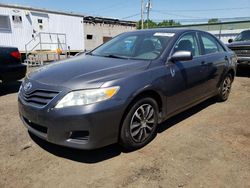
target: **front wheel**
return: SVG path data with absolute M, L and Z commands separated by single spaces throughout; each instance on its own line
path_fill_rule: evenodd
M 219 90 L 219 94 L 217 96 L 218 101 L 221 101 L 222 102 L 227 100 L 231 91 L 232 83 L 233 80 L 231 75 L 229 74 L 222 80 Z
M 139 100 L 132 105 L 131 106 L 129 111 L 124 120 L 121 128 L 120 139 L 120 144 L 125 148 L 131 150 L 139 149 L 147 144 L 153 139 L 156 134 L 156 130 L 158 119 L 158 107 L 157 103 L 154 99 L 150 98 L 144 98 L 140 100 Z

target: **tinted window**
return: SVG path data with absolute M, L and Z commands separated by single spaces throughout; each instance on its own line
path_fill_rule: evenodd
M 124 58 L 135 59 L 148 60 L 152 60 L 158 58 L 163 52 L 167 45 L 169 41 L 175 34 L 173 33 L 161 33 L 153 32 L 151 33 L 126 33 L 114 38 L 101 46 L 92 52 L 92 55 L 103 56 L 114 56 Z
M 235 41 L 243 41 L 250 40 L 250 31 L 244 31 L 238 35 L 235 39 Z
M 223 47 L 217 42 L 215 38 L 210 35 L 203 33 L 201 35 L 201 39 L 203 44 L 204 50 L 204 54 L 208 54 L 222 52 L 224 51 Z
M 198 44 L 196 37 L 194 33 L 189 33 L 191 34 L 187 34 L 182 37 L 181 38 L 177 43 L 175 47 L 174 48 L 174 52 L 181 51 L 189 51 L 191 52 L 193 56 L 199 56 L 200 54 Z

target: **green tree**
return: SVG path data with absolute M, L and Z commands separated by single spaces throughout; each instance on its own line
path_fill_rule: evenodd
M 158 23 L 158 27 L 166 27 L 173 26 L 177 26 L 182 25 L 178 22 L 173 21 L 175 20 L 163 20 L 162 22 Z
M 178 22 L 173 21 L 175 20 L 164 20 L 161 22 L 157 23 L 151 20 L 149 20 L 149 28 L 164 27 L 175 26 L 182 25 Z M 141 19 L 138 23 L 137 21 L 137 29 L 141 29 Z M 144 23 L 144 28 L 147 28 L 147 19 Z
M 148 24 L 149 22 L 149 28 L 153 28 L 157 27 L 157 23 L 151 20 L 149 20 Z M 137 24 L 137 29 L 141 29 L 141 19 Z M 144 23 L 144 29 L 148 28 L 147 27 L 147 20 L 145 20 Z

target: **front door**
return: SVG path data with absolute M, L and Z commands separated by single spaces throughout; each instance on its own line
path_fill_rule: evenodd
M 46 33 L 49 32 L 49 15 L 45 13 L 31 12 L 32 19 L 32 23 L 33 29 L 35 33 L 46 32 Z
M 33 35 L 36 36 L 40 33 L 41 33 L 38 38 L 38 40 L 40 40 L 42 44 L 37 47 L 36 49 L 43 50 L 50 50 L 54 47 L 56 50 L 56 45 L 55 47 L 49 43 L 57 42 L 55 37 L 49 34 L 49 15 L 45 13 L 31 12 L 32 23 L 33 29 Z
M 202 87 L 204 83 L 203 76 L 202 68 L 203 56 L 201 56 L 201 51 L 199 46 L 198 39 L 195 32 L 189 32 L 181 37 L 176 44 L 174 48 L 172 53 L 179 51 L 189 51 L 193 54 L 193 59 L 189 61 L 168 62 L 167 67 L 169 72 L 168 77 L 166 81 L 169 93 L 167 98 L 168 110 L 168 115 L 200 99 L 204 94 L 203 88 Z

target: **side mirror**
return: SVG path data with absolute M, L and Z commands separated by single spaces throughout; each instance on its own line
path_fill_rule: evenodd
M 228 43 L 232 43 L 233 41 L 233 39 L 229 39 L 228 42 Z
M 178 51 L 176 52 L 171 56 L 170 61 L 174 62 L 179 61 L 188 61 L 193 59 L 192 53 L 189 51 Z

